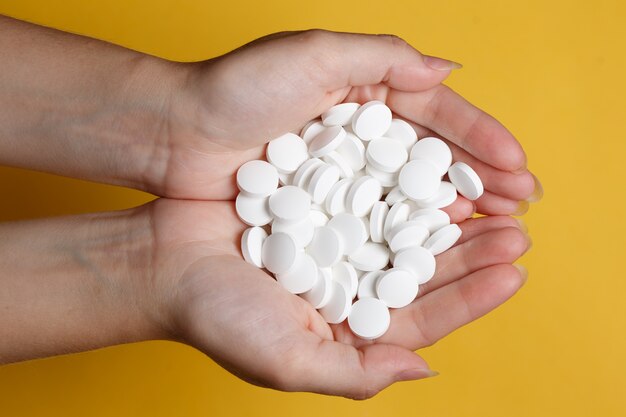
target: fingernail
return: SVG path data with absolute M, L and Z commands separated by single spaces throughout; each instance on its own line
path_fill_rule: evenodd
M 415 380 L 433 377 L 439 375 L 439 373 L 430 369 L 426 368 L 414 368 L 412 369 L 408 369 L 401 372 L 396 376 L 396 381 L 406 381 Z
M 513 216 L 520 216 L 528 212 L 529 208 L 529 202 L 527 201 L 519 201 L 517 209 L 513 212 Z
M 531 203 L 539 202 L 542 198 L 544 193 L 543 188 L 540 182 L 537 177 L 533 174 L 532 175 L 534 180 L 535 186 L 534 190 L 530 197 L 529 197 L 525 200 Z
M 527 236 L 529 231 L 526 223 L 520 218 L 515 218 L 515 219 L 518 223 L 521 231 L 523 231 Z
M 452 61 L 433 56 L 423 55 L 423 62 L 429 67 L 436 70 L 441 71 L 460 69 L 463 67 L 462 64 Z
M 531 236 L 528 234 L 526 234 L 526 236 L 528 243 L 527 248 L 525 252 L 525 253 L 529 251 L 532 247 L 533 246 L 533 242 Z
M 528 272 L 527 268 L 522 265 L 518 264 L 513 264 L 513 266 L 519 270 L 522 280 L 522 285 L 525 284 L 528 278 Z

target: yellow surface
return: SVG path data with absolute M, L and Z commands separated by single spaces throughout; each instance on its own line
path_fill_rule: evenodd
M 483 417 L 626 416 L 626 322 L 625 213 L 626 195 L 624 161 L 626 157 L 625 3 L 619 0 L 586 2 L 554 1 L 449 1 L 437 0 L 373 2 L 361 0 L 276 1 L 126 0 L 0 0 L 0 13 L 103 39 L 176 60 L 198 60 L 222 53 L 256 37 L 275 31 L 314 27 L 338 30 L 400 34 L 424 52 L 454 59 L 465 65 L 447 83 L 504 122 L 521 140 L 547 195 L 526 217 L 535 246 L 521 261 L 530 269 L 530 281 L 514 299 L 485 318 L 462 329 L 422 353 L 440 376 L 427 381 L 398 384 L 365 403 L 308 394 L 286 394 L 254 387 L 240 381 L 191 348 L 164 342 L 145 343 L 0 367 L 0 415 L 5 416 L 291 416 L 478 416 Z M 0 169 L 0 188 L 3 197 L 0 220 L 123 208 L 149 200 L 150 196 L 136 192 L 10 169 Z

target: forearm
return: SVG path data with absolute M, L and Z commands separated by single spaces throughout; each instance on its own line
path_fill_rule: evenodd
M 152 231 L 147 210 L 140 209 L 116 213 L 105 213 L 62 218 L 0 224 L 0 363 L 4 363 L 85 350 L 111 345 L 165 337 L 158 314 L 158 302 L 151 287 L 151 275 Z
M 100 41 L 33 25 L 0 16 L 0 164 L 40 170 L 74 177 L 150 190 L 152 179 L 166 170 L 168 147 L 168 129 L 166 115 L 169 109 L 171 93 L 184 78 L 181 64 L 173 63 Z

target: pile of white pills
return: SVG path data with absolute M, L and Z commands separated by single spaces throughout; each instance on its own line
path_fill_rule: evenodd
M 420 285 L 429 281 L 435 273 L 435 256 L 452 247 L 462 234 L 460 229 L 441 208 L 454 203 L 458 193 L 471 200 L 477 199 L 483 192 L 482 182 L 474 170 L 462 161 L 453 163 L 450 148 L 440 138 L 428 137 L 418 140 L 415 130 L 406 121 L 392 118 L 392 111 L 381 101 L 372 101 L 365 104 L 349 103 L 338 104 L 305 126 L 299 135 L 288 133 L 269 142 L 266 153 L 267 161 L 256 160 L 245 163 L 237 172 L 237 182 L 240 192 L 236 200 L 236 212 L 249 227 L 243 234 L 241 244 L 244 260 L 256 266 L 268 270 L 287 291 L 299 295 L 317 309 L 328 323 L 340 323 L 347 319 L 351 332 L 364 339 L 374 339 L 384 335 L 390 324 L 389 309 L 405 307 L 416 298 Z

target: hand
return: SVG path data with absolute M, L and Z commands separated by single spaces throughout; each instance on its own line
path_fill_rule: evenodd
M 430 345 L 457 328 L 476 319 L 499 305 L 515 293 L 523 283 L 523 274 L 510 264 L 528 249 L 528 240 L 511 217 L 498 216 L 468 220 L 462 223 L 463 239 L 456 247 L 437 257 L 438 266 L 436 276 L 423 287 L 417 300 L 408 307 L 392 312 L 392 326 L 382 338 L 373 342 L 367 342 L 352 336 L 345 323 L 329 326 L 308 303 L 286 291 L 265 272 L 242 261 L 239 251 L 239 239 L 244 228 L 235 214 L 232 202 L 198 202 L 161 199 L 151 203 L 149 210 L 154 233 L 152 290 L 147 291 L 166 303 L 158 311 L 167 313 L 163 320 L 173 338 L 198 348 L 235 375 L 254 384 L 289 391 L 310 391 L 362 399 L 370 397 L 385 387 L 397 381 L 422 378 L 433 375 L 424 360 L 411 351 Z

